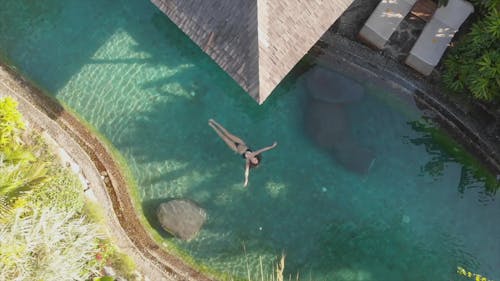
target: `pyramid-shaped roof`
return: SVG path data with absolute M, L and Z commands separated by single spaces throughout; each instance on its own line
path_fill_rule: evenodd
M 320 37 L 348 7 L 352 0 L 151 0 L 158 7 L 235 80 L 260 104 L 270 95 L 272 91 L 293 67 L 308 51 Z

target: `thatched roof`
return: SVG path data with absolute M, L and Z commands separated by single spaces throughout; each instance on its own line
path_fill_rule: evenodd
M 348 6 L 353 0 L 151 0 L 157 6 L 254 98 L 259 103 L 263 103 L 277 85 L 291 69 L 307 52 Z

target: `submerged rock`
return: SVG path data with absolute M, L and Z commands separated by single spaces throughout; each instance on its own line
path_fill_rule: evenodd
M 351 79 L 341 74 L 322 67 L 315 67 L 308 72 L 306 83 L 310 96 L 315 99 L 329 103 L 348 103 L 360 100 L 364 95 L 364 89 L 362 85 Z
M 336 143 L 332 152 L 334 158 L 344 167 L 349 170 L 360 174 L 364 174 L 368 172 L 371 168 L 375 162 L 375 156 L 373 152 L 369 149 L 364 147 L 356 141 L 352 140 L 348 141 L 344 140 L 344 142 L 336 142 Z
M 351 137 L 349 118 L 342 105 L 325 103 L 311 98 L 307 103 L 307 106 L 305 112 L 305 128 L 309 136 L 322 148 L 329 149 L 333 149 L 339 141 L 342 141 L 346 138 L 350 139 Z
M 195 237 L 206 220 L 207 216 L 205 210 L 200 207 L 190 200 L 180 199 L 176 199 L 165 203 L 161 203 L 157 211 L 157 216 L 161 225 L 166 231 L 179 238 L 185 240 L 189 240 Z
M 329 151 L 335 160 L 347 169 L 362 174 L 368 172 L 375 160 L 375 156 L 372 151 L 362 146 L 353 136 L 351 132 L 351 124 L 347 110 L 347 104 L 361 99 L 364 94 L 364 90 L 362 86 L 353 80 L 320 67 L 317 67 L 311 71 L 307 81 L 308 95 L 308 100 L 305 112 L 305 124 L 307 133 L 316 143 L 320 147 Z

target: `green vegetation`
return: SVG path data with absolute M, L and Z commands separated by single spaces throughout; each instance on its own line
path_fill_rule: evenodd
M 50 207 L 45 207 L 41 209 L 33 209 L 31 214 L 27 214 L 21 209 L 17 209 L 14 219 L 0 226 L 0 276 L 0 280 L 84 280 L 89 278 L 91 274 L 96 273 L 98 269 L 98 263 L 92 261 L 97 251 L 96 244 L 98 237 L 98 227 L 86 221 L 84 217 L 78 217 L 73 213 Z
M 475 99 L 489 101 L 500 100 L 500 0 L 475 0 L 474 2 L 478 19 L 472 27 L 470 32 L 464 36 L 460 42 L 450 52 L 444 63 L 445 69 L 443 80 L 446 86 L 450 89 L 457 92 L 470 92 Z
M 0 100 L 0 148 L 4 148 L 12 146 L 19 143 L 19 139 L 18 138 L 19 132 L 25 128 L 25 126 L 21 119 L 21 114 L 17 110 L 17 102 L 10 98 L 4 98 Z
M 105 232 L 100 224 L 104 220 L 98 211 L 100 207 L 84 201 L 83 187 L 77 176 L 68 169 L 62 166 L 42 137 L 33 132 L 26 130 L 20 114 L 16 109 L 17 104 L 11 97 L 0 98 L 0 258 L 0 280 L 89 280 L 100 277 L 104 265 L 111 266 L 119 275 L 134 281 L 135 266 L 130 258 L 120 253 L 106 237 Z
M 471 155 L 466 153 L 459 143 L 434 125 L 431 120 L 424 119 L 409 123 L 415 131 L 422 133 L 422 136 L 409 141 L 416 145 L 424 145 L 426 150 L 432 157 L 426 165 L 422 169 L 422 173 L 427 173 L 434 177 L 442 176 L 448 163 L 458 162 L 462 164 L 461 174 L 458 189 L 459 193 L 463 193 L 469 188 L 484 186 L 485 194 L 493 197 L 500 188 L 500 184 L 492 174 L 478 161 Z
M 35 188 L 42 184 L 46 178 L 46 170 L 42 161 L 34 163 L 36 159 L 32 153 L 22 144 L 21 136 L 25 126 L 21 119 L 21 115 L 17 110 L 17 103 L 10 97 L 0 99 L 0 175 L 0 201 L 1 205 L 0 220 L 5 220 L 9 214 L 12 214 L 15 207 L 22 207 L 25 201 L 20 197 L 28 192 L 31 188 Z

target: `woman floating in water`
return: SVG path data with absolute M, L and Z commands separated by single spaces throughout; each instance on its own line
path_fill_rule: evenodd
M 275 141 L 272 146 L 265 147 L 254 152 L 244 143 L 244 141 L 228 132 L 228 131 L 214 120 L 211 119 L 207 122 L 226 143 L 231 149 L 242 156 L 246 160 L 245 169 L 245 179 L 244 186 L 246 187 L 248 183 L 249 169 L 256 167 L 260 164 L 262 158 L 260 154 L 273 148 L 278 144 Z

